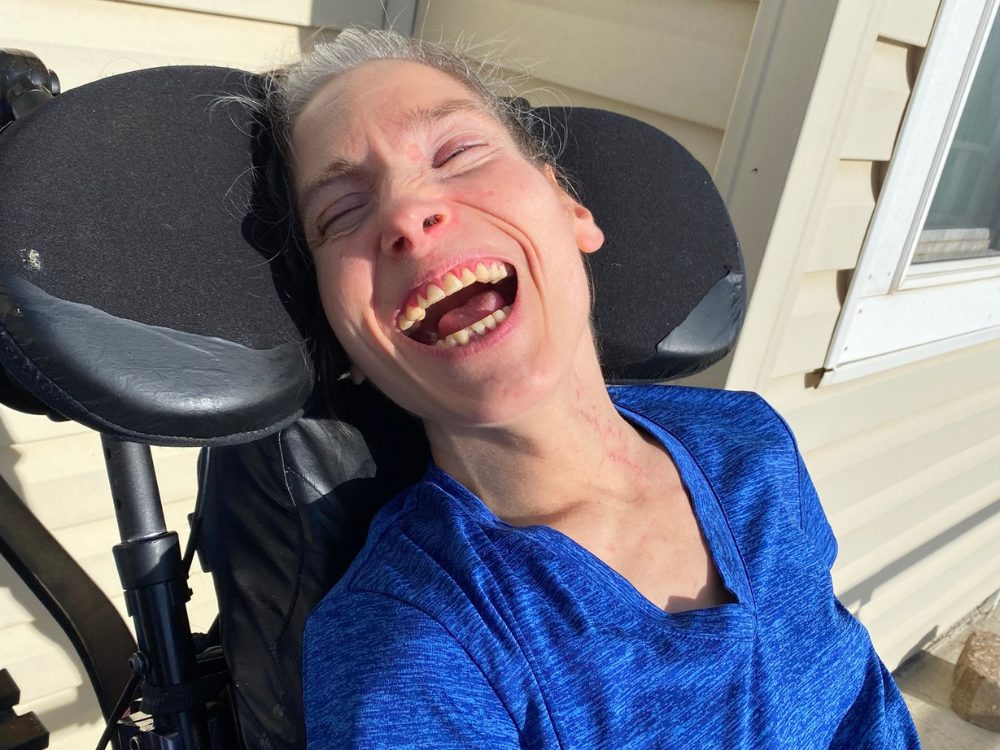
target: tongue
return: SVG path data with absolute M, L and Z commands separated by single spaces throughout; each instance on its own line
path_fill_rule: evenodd
M 473 296 L 461 306 L 451 310 L 442 315 L 438 324 L 438 337 L 441 339 L 478 321 L 491 314 L 505 305 L 505 301 L 502 295 L 495 291 L 489 290 Z

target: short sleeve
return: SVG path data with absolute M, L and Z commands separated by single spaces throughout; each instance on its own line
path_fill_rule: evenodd
M 327 599 L 309 616 L 303 647 L 303 684 L 308 750 L 359 748 L 381 749 L 486 747 L 500 750 L 520 747 L 519 735 L 511 717 L 473 659 L 443 626 L 412 606 L 378 594 L 354 593 Z
M 838 548 L 837 543 L 820 501 L 816 490 L 811 480 L 801 455 L 796 449 L 798 464 L 800 513 L 802 527 L 807 537 L 822 559 L 827 570 L 831 569 L 837 556 Z

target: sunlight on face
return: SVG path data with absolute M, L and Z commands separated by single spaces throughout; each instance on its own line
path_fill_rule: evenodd
M 388 61 L 365 64 L 321 86 L 295 123 L 292 134 L 295 185 L 299 211 L 316 267 L 321 298 L 331 327 L 357 367 L 398 404 L 426 419 L 476 424 L 510 420 L 543 397 L 568 371 L 587 326 L 589 294 L 579 250 L 594 251 L 604 241 L 590 214 L 556 185 L 551 170 L 541 169 L 524 157 L 506 130 L 462 83 L 446 74 L 418 63 Z

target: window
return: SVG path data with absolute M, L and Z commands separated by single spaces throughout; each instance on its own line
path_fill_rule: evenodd
M 822 385 L 838 382 L 1000 337 L 1000 109 L 1000 0 L 943 0 L 894 154 L 828 354 Z

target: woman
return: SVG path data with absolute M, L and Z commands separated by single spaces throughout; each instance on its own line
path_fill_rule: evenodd
M 588 322 L 590 292 L 580 253 L 597 252 L 604 239 L 593 215 L 562 187 L 554 169 L 502 101 L 450 53 L 391 34 L 351 30 L 276 80 L 271 95 L 290 182 L 326 319 L 350 359 L 352 380 L 366 379 L 423 423 L 434 460 L 423 480 L 380 512 L 354 565 L 310 616 L 304 647 L 304 690 L 310 747 L 642 748 L 655 747 L 914 747 L 919 744 L 901 697 L 863 629 L 834 599 L 828 573 L 837 548 L 787 427 L 758 397 L 746 394 L 654 387 L 606 389 Z

